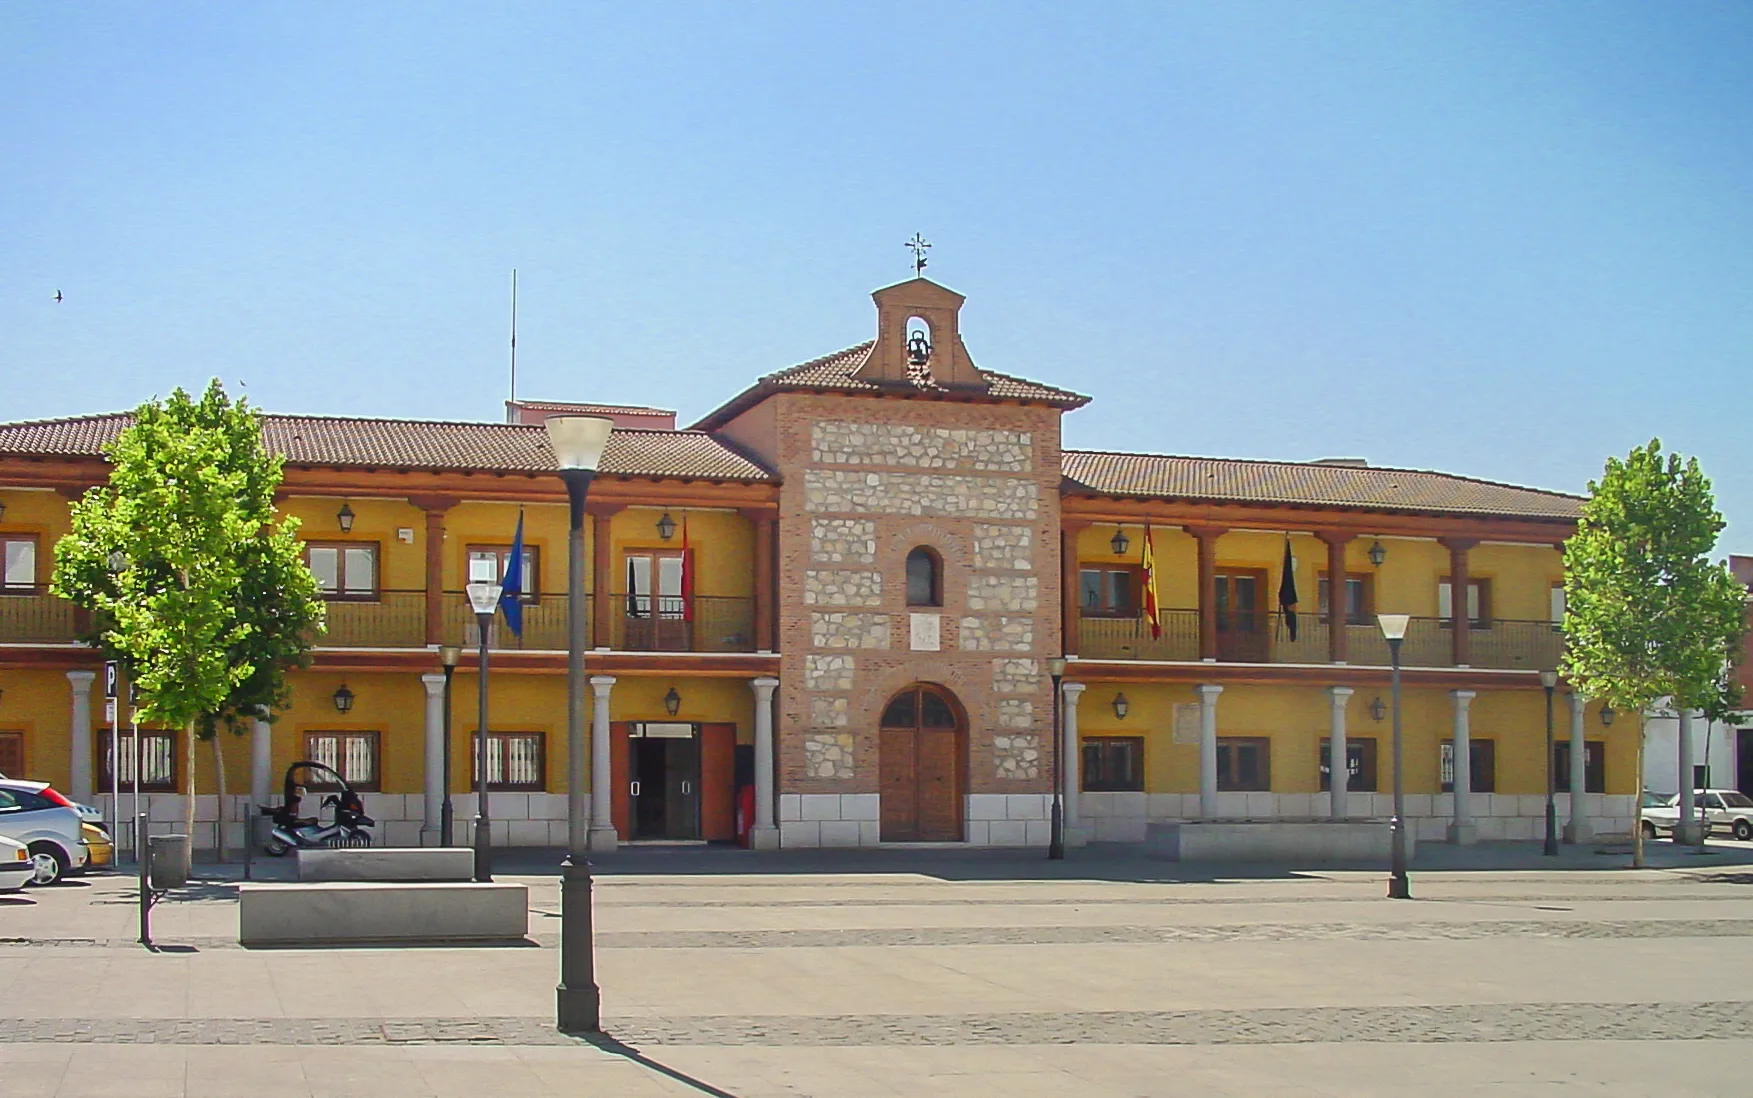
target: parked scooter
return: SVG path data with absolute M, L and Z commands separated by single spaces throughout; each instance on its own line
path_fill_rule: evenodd
M 302 761 L 292 764 L 285 773 L 282 805 L 263 806 L 260 811 L 274 822 L 269 837 L 264 844 L 265 853 L 279 858 L 295 848 L 324 848 L 363 847 L 372 845 L 371 827 L 377 822 L 365 813 L 362 799 L 335 770 L 321 763 Z M 314 777 L 336 787 L 336 792 L 323 796 L 317 817 L 299 817 L 299 811 L 306 784 Z M 321 810 L 333 808 L 333 819 L 326 823 L 321 820 Z

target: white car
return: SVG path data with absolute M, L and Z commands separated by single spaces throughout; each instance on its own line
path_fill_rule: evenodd
M 69 874 L 84 871 L 89 860 L 89 850 L 83 839 L 81 814 L 68 800 L 45 783 L 14 780 L 0 781 L 0 835 L 25 845 L 34 866 L 33 883 L 40 885 L 55 884 Z
M 34 879 L 36 867 L 25 845 L 9 838 L 0 837 L 0 893 L 19 891 Z
M 1725 831 L 1742 841 L 1753 839 L 1753 799 L 1736 790 L 1698 790 L 1693 792 L 1694 818 L 1707 826 L 1707 834 Z M 1660 833 L 1672 833 L 1679 823 L 1678 796 L 1673 794 L 1654 794 L 1645 792 L 1641 827 L 1646 837 L 1654 838 Z

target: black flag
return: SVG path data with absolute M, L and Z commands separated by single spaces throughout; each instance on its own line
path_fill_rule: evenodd
M 1291 641 L 1297 640 L 1298 625 L 1295 607 L 1298 601 L 1294 572 L 1294 559 L 1287 535 L 1285 541 L 1278 600 Z

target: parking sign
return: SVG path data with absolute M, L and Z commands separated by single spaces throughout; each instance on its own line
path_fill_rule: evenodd
M 119 676 L 119 662 L 114 660 L 105 662 L 105 689 L 104 696 L 109 699 L 114 699 L 118 697 Z

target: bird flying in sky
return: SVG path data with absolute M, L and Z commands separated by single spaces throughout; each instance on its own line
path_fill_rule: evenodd
M 63 299 L 63 293 L 58 289 L 54 299 L 59 304 Z

